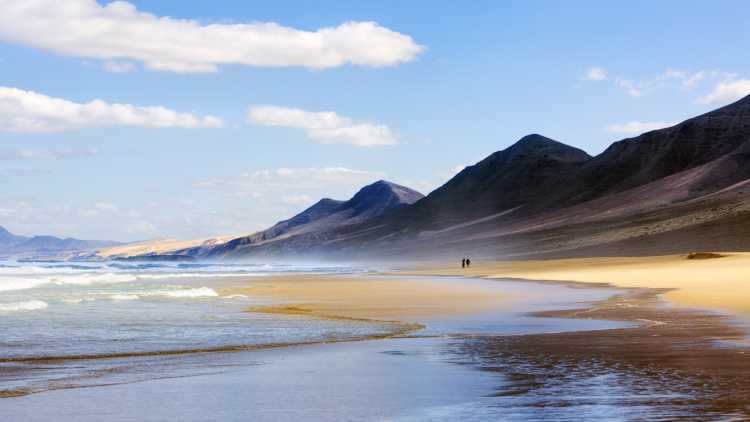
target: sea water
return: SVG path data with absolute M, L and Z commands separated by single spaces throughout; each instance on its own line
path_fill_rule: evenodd
M 366 269 L 342 266 L 104 262 L 95 263 L 0 262 L 0 391 L 37 391 L 81 385 L 94 369 L 112 371 L 112 358 L 170 354 L 176 352 L 197 352 L 357 338 L 387 333 L 394 328 L 385 325 L 326 320 L 315 320 L 299 316 L 271 315 L 247 312 L 247 308 L 263 304 L 261 300 L 243 295 L 221 295 L 219 286 L 223 280 L 240 280 L 273 274 L 296 273 L 327 274 L 360 273 Z

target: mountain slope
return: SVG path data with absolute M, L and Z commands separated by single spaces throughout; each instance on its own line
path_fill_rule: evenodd
M 562 180 L 560 176 L 576 170 L 591 158 L 587 153 L 537 134 L 533 134 L 524 137 L 507 149 L 492 154 L 475 165 L 467 167 L 442 186 L 430 194 L 401 216 L 411 226 L 420 226 L 424 228 L 435 228 L 458 222 L 493 214 L 520 206 L 533 209 L 539 209 L 549 206 L 550 199 L 561 187 Z
M 653 131 L 615 143 L 603 153 L 593 158 L 576 149 L 537 135 L 532 135 L 466 169 L 427 197 L 401 212 L 360 225 L 342 229 L 338 241 L 327 244 L 331 253 L 342 254 L 365 246 L 369 252 L 399 255 L 420 253 L 425 244 L 432 245 L 432 249 L 490 251 L 495 254 L 521 254 L 550 253 L 619 242 L 639 236 L 650 236 L 674 230 L 688 232 L 690 226 L 729 218 L 744 207 L 744 194 L 734 189 L 745 184 L 750 177 L 750 95 L 737 102 L 665 129 Z M 737 247 L 750 249 L 750 240 L 734 236 Z M 689 247 L 683 242 L 673 245 L 675 249 Z
M 310 247 L 316 247 L 331 238 L 335 238 L 335 233 L 344 227 L 363 224 L 374 218 L 386 215 L 414 203 L 423 198 L 422 194 L 409 188 L 390 182 L 381 180 L 360 189 L 349 201 L 336 201 L 329 199 L 324 199 L 292 218 L 278 223 L 269 229 L 247 236 L 235 239 L 217 247 L 201 250 L 189 250 L 179 252 L 191 255 L 214 258 L 218 257 L 241 256 L 264 248 L 268 251 L 292 250 L 298 252 Z
M 588 189 L 584 192 L 576 192 L 568 190 L 569 195 L 578 200 L 621 191 L 653 181 L 681 171 L 707 163 L 727 154 L 746 148 L 745 144 L 750 140 L 750 95 L 734 103 L 685 121 L 672 127 L 648 132 L 636 137 L 616 142 L 584 166 L 577 180 Z

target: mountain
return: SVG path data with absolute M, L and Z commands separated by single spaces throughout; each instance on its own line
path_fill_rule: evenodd
M 361 188 L 349 201 L 338 201 L 330 199 L 324 199 L 288 220 L 282 221 L 268 229 L 248 236 L 238 238 L 213 248 L 193 249 L 184 250 L 179 253 L 202 257 L 215 258 L 240 257 L 254 252 L 263 254 L 287 252 L 298 253 L 308 248 L 316 248 L 328 241 L 336 238 L 336 233 L 344 227 L 363 224 L 377 217 L 386 215 L 415 203 L 424 196 L 420 193 L 412 189 L 387 181 L 381 180 Z
M 71 238 L 61 238 L 44 235 L 29 237 L 14 235 L 1 226 L 0 228 L 0 256 L 11 257 L 36 258 L 52 258 L 61 257 L 76 252 L 80 252 L 118 244 L 118 242 L 94 240 L 82 240 Z
M 328 253 L 335 256 L 360 255 L 398 257 L 462 253 L 466 251 L 481 256 L 504 257 L 663 253 L 681 252 L 710 247 L 750 250 L 750 100 L 749 96 L 732 104 L 665 129 L 657 130 L 617 142 L 594 158 L 577 149 L 536 134 L 524 137 L 507 149 L 492 154 L 475 165 L 465 169 L 444 185 L 413 205 L 390 215 L 338 230 L 338 240 L 325 244 Z
M 417 252 L 419 245 L 432 244 L 496 256 L 541 256 L 606 253 L 613 254 L 663 253 L 692 250 L 719 244 L 716 236 L 710 235 L 711 225 L 731 225 L 733 232 L 722 232 L 722 247 L 750 250 L 750 220 L 742 225 L 742 219 L 750 209 L 750 103 L 749 96 L 732 104 L 665 129 L 650 131 L 639 136 L 616 142 L 596 158 L 538 135 L 525 136 L 515 144 L 464 170 L 443 186 L 390 221 L 379 221 L 377 226 L 357 228 L 346 233 L 346 239 L 356 238 L 373 249 L 395 254 Z M 665 243 L 649 241 L 658 238 L 671 239 Z M 342 243 L 339 253 L 347 248 Z
M 620 192 L 712 161 L 729 154 L 739 154 L 750 151 L 750 95 L 737 102 L 688 120 L 669 128 L 651 131 L 634 138 L 626 139 L 613 144 L 598 156 L 586 163 L 579 178 L 583 183 L 592 188 L 580 199 L 585 199 L 609 193 Z
M 324 199 L 294 217 L 261 232 L 218 243 L 169 252 L 207 259 L 248 259 L 272 256 L 291 259 L 310 257 L 341 259 L 406 259 L 462 256 L 519 258 L 603 255 L 630 255 L 687 252 L 702 249 L 725 250 L 750 250 L 750 95 L 734 103 L 669 127 L 616 142 L 594 158 L 581 150 L 534 133 L 466 168 L 426 197 L 410 189 L 383 180 L 363 188 L 348 201 Z
M 538 209 L 549 206 L 555 195 L 565 185 L 561 175 L 569 173 L 578 169 L 591 158 L 586 152 L 537 134 L 533 134 L 524 137 L 507 149 L 492 154 L 475 165 L 467 167 L 446 183 L 419 202 L 401 217 L 412 227 L 433 228 L 484 216 L 519 207 Z
M 11 233 L 7 230 L 4 227 L 0 226 L 0 250 L 4 248 L 9 248 L 14 246 L 28 239 L 23 236 L 18 236 Z

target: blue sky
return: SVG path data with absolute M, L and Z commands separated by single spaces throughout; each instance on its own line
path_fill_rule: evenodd
M 647 1 L 605 5 L 600 2 L 273 1 L 133 1 L 104 8 L 108 1 L 78 0 L 50 6 L 50 0 L 2 0 L 0 4 L 0 96 L 0 224 L 17 233 L 131 240 L 159 237 L 189 238 L 252 232 L 290 216 L 324 196 L 346 199 L 364 184 L 383 177 L 427 192 L 443 183 L 460 168 L 508 146 L 527 133 L 540 133 L 597 155 L 612 142 L 714 109 L 750 92 L 748 2 Z M 257 22 L 274 23 L 284 30 L 269 35 L 272 47 L 256 44 Z M 92 14 L 108 19 L 114 30 L 98 32 Z M 317 39 L 316 31 L 339 28 L 350 21 L 353 25 Z M 104 103 L 75 112 L 69 110 L 97 99 Z M 173 115 L 151 110 L 147 106 L 161 106 Z M 241 32 L 225 35 L 239 24 L 246 24 Z M 124 104 L 134 109 L 126 112 L 112 104 Z M 15 104 L 25 100 L 22 113 Z

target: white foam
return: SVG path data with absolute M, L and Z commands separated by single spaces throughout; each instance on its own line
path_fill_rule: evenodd
M 41 284 L 37 280 L 33 279 L 7 279 L 0 277 L 0 292 L 5 291 L 10 291 L 30 289 L 36 287 Z
M 48 307 L 48 305 L 46 302 L 38 300 L 32 300 L 28 301 L 9 303 L 0 304 L 0 311 L 3 312 L 26 311 L 30 311 L 44 309 Z
M 174 273 L 152 274 L 141 274 L 137 275 L 137 279 L 156 279 L 154 280 L 165 279 L 190 278 L 210 278 L 231 277 L 235 277 L 258 276 L 258 274 L 238 273 L 223 273 L 201 272 L 195 272 L 191 273 Z
M 249 297 L 247 295 L 239 294 L 231 294 L 233 295 L 228 295 L 223 297 L 223 298 L 228 299 L 236 299 L 245 298 Z
M 169 297 L 180 298 L 187 298 L 210 297 L 215 297 L 219 296 L 217 292 L 211 288 L 205 287 L 201 287 L 199 288 L 189 289 L 169 291 L 158 292 L 155 294 Z
M 30 289 L 48 284 L 61 285 L 82 285 L 124 283 L 138 280 L 134 275 L 127 274 L 105 273 L 81 273 L 79 274 L 74 274 L 38 276 L 30 276 L 23 278 L 17 276 L 13 277 L 4 277 L 0 276 L 0 291 L 9 291 Z
M 131 300 L 136 300 L 140 298 L 140 296 L 139 295 L 131 294 L 116 294 L 108 296 L 109 299 L 118 301 Z

